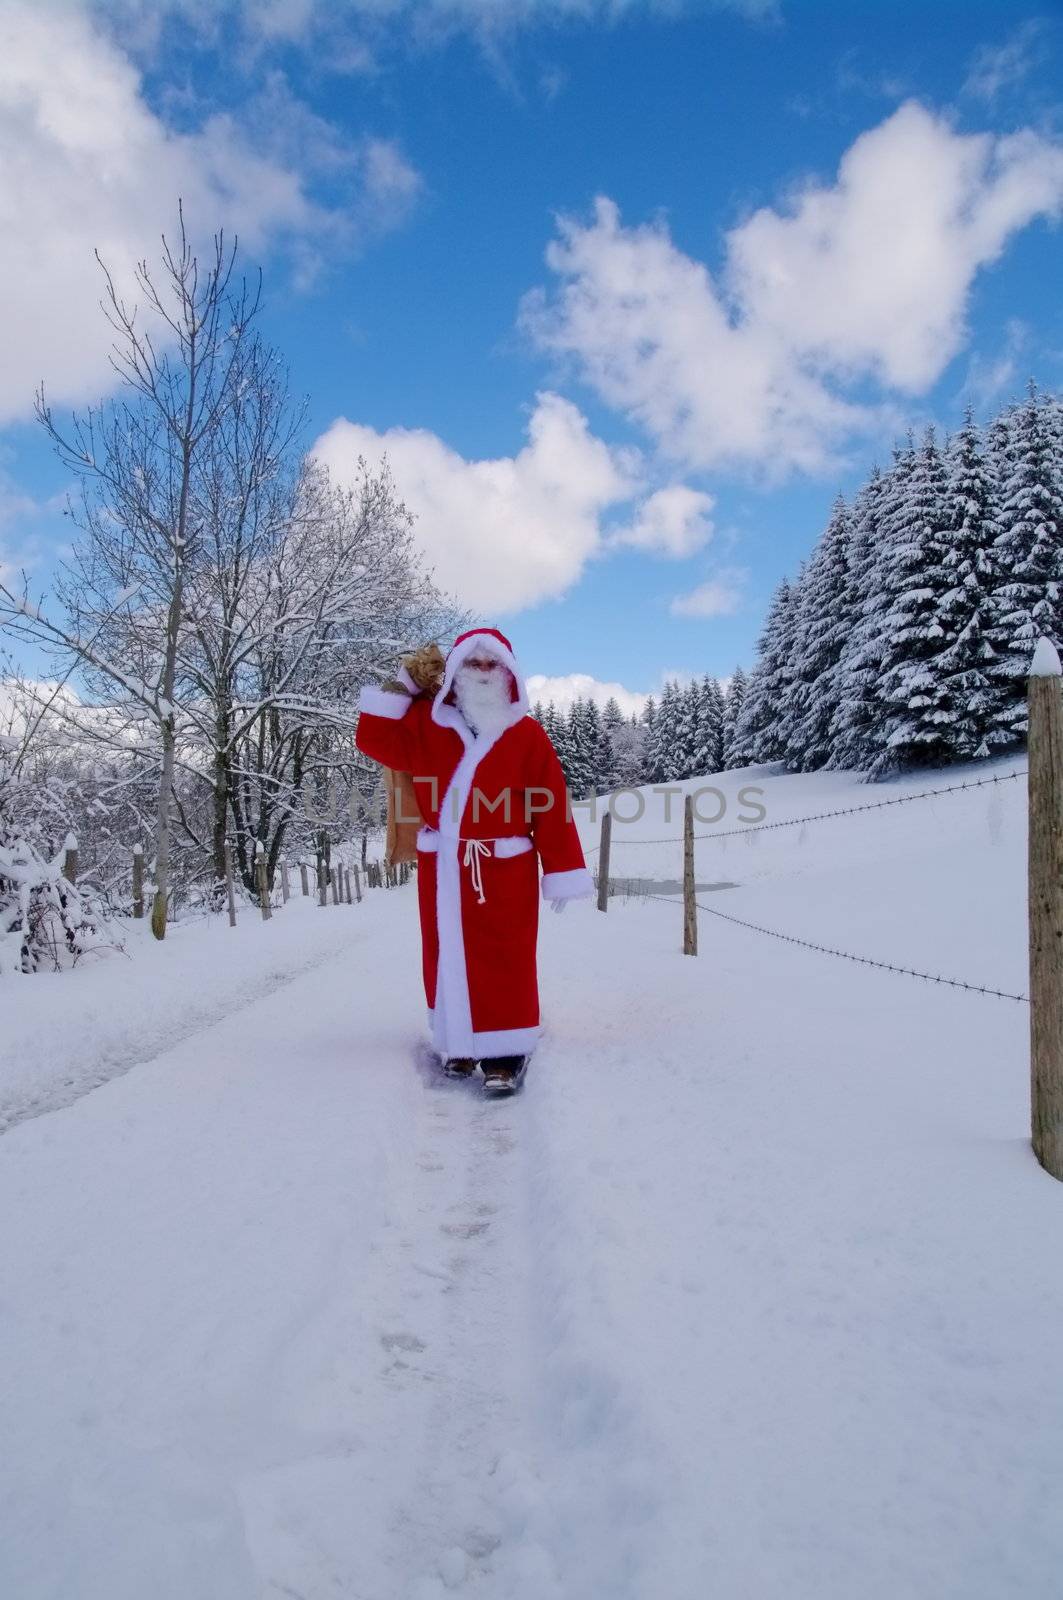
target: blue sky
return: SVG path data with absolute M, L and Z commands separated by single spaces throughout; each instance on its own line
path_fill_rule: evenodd
M 156 239 L 181 191 L 197 226 L 239 226 L 248 257 L 266 268 L 266 327 L 312 402 L 309 436 L 335 471 L 386 448 L 438 576 L 464 603 L 511 634 L 527 670 L 566 685 L 574 674 L 644 693 L 668 674 L 748 666 L 770 589 L 809 551 L 837 491 L 851 489 L 907 420 L 953 425 L 968 399 L 986 413 L 1036 375 L 1049 387 L 1063 382 L 1059 213 L 1063 200 L 1063 131 L 1058 100 L 1063 28 L 1059 7 L 1007 4 L 699 3 L 579 0 L 231 0 L 2 2 L 0 13 L 0 134 L 14 158 L 0 168 L 0 199 L 15 245 L 0 273 L 15 333 L 0 400 L 0 564 L 28 564 L 42 586 L 65 531 L 54 506 L 64 481 L 27 419 L 35 379 L 74 405 L 106 387 L 91 248 L 97 244 L 121 272 Z

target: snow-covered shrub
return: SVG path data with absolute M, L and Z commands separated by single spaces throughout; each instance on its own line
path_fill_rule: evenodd
M 50 854 L 38 826 L 34 823 L 23 787 L 3 771 L 4 750 L 0 747 L 0 977 L 46 969 L 58 970 L 73 965 L 83 954 L 116 945 L 94 893 L 69 882 L 61 872 L 66 851 L 74 842 L 69 834 L 57 851 Z

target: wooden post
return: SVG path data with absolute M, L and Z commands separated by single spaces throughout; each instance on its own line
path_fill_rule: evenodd
M 356 864 L 353 870 L 354 874 L 354 885 L 356 901 L 359 905 L 362 901 L 362 894 L 359 869 Z
M 235 927 L 237 920 L 233 866 L 231 845 L 225 844 L 224 851 L 228 912 L 228 919 L 230 927 Z
M 256 846 L 256 877 L 262 917 L 264 921 L 270 919 L 271 912 L 265 853 L 263 841 L 259 841 Z
M 331 876 L 332 898 L 334 906 L 340 904 L 339 875 L 339 866 L 332 867 Z
M 144 863 L 143 846 L 139 843 L 133 846 L 132 877 L 133 901 L 132 909 L 134 919 L 143 919 L 144 913 Z
M 345 865 L 343 869 L 345 899 L 345 903 L 349 905 L 353 904 L 350 871 Z
M 697 916 L 694 859 L 694 830 L 693 797 L 687 794 L 684 805 L 684 840 L 683 885 L 684 920 L 683 953 L 689 955 L 697 955 Z
M 327 904 L 327 894 L 328 882 L 324 860 L 320 857 L 318 865 L 318 887 L 319 905 L 324 908 Z
M 63 876 L 72 884 L 76 883 L 78 868 L 78 844 L 76 836 L 72 833 L 68 833 L 64 843 L 64 856 L 62 870 Z
M 599 849 L 597 909 L 602 912 L 607 911 L 609 888 L 610 854 L 612 814 L 607 804 L 601 820 L 600 844 Z
M 1063 1181 L 1063 687 L 1059 657 L 1050 641 L 1042 637 L 1034 653 L 1028 686 L 1028 888 L 1030 987 L 1031 1120 L 1033 1150 L 1040 1164 L 1054 1177 Z
M 284 903 L 288 903 L 290 890 L 287 863 L 286 856 L 281 856 L 280 861 L 281 875 L 282 897 Z
M 303 897 L 307 897 L 309 893 L 308 870 L 306 861 L 300 861 L 301 890 Z

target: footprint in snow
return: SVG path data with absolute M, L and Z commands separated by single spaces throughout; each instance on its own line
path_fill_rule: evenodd
M 382 1346 L 389 1354 L 397 1350 L 409 1353 L 420 1353 L 426 1349 L 426 1345 L 417 1337 L 409 1333 L 402 1332 L 391 1334 L 382 1334 L 380 1340 Z
M 442 1224 L 440 1231 L 452 1237 L 468 1239 L 478 1236 L 486 1232 L 490 1225 L 488 1221 L 482 1221 Z

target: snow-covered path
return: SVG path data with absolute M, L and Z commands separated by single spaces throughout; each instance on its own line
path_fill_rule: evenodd
M 852 1600 L 1023 1600 L 1055 1592 L 1062 1563 L 1063 1388 L 1055 1378 L 1062 1313 L 1063 1190 L 1038 1170 L 1026 1146 L 1025 1009 L 846 966 L 704 918 L 697 962 L 679 957 L 675 908 L 645 901 L 544 919 L 543 978 L 550 1027 L 521 1098 L 498 1106 L 436 1076 L 422 1052 L 412 890 L 319 915 L 335 947 L 243 1008 L 53 1114 L 26 1121 L 0 1138 L 0 1526 L 0 1595 L 36 1600 L 435 1600 L 457 1592 L 500 1600 Z M 822 846 L 773 844 L 728 861 L 735 912 L 820 936 L 851 917 L 850 944 L 891 957 L 947 936 L 947 966 L 1021 985 L 1021 845 L 1011 814 L 962 797 L 937 830 L 904 808 Z M 266 929 L 276 949 L 307 950 L 295 908 Z M 843 880 L 871 888 L 847 902 Z

